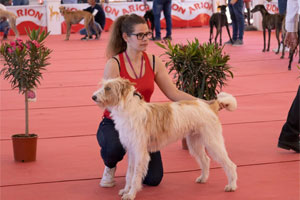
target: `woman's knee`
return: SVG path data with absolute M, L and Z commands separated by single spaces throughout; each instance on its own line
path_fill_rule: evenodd
M 110 145 L 108 144 L 106 148 L 101 148 L 101 156 L 104 161 L 104 162 L 106 166 L 111 168 L 115 167 L 118 162 L 122 160 L 126 152 L 125 151 L 123 147 L 118 145 L 116 146 Z
M 97 134 L 97 139 L 99 144 L 101 148 L 101 156 L 103 159 L 106 166 L 111 168 L 116 166 L 115 165 L 121 160 L 122 160 L 126 152 L 121 143 L 119 139 L 119 135 L 116 129 L 115 130 L 114 122 L 110 119 L 104 118 L 101 122 L 98 129 Z
M 154 153 L 150 153 L 150 157 L 151 159 L 148 166 L 148 171 L 146 176 L 143 182 L 145 184 L 151 186 L 155 186 L 159 185 L 163 177 L 163 166 L 160 152 L 156 152 Z
M 150 176 L 145 177 L 145 180 L 144 178 L 143 184 L 150 186 L 158 186 L 161 182 L 163 177 L 163 173 L 158 173 L 158 174 Z

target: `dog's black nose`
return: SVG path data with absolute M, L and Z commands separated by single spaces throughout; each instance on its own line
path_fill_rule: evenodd
M 97 100 L 97 96 L 95 95 L 93 95 L 92 98 L 95 102 Z

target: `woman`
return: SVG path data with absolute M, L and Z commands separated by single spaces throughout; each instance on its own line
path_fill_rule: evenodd
M 131 14 L 118 17 L 112 26 L 111 33 L 107 49 L 107 57 L 109 58 L 105 66 L 103 78 L 106 79 L 120 77 L 128 79 L 136 84 L 137 91 L 143 95 L 145 101 L 149 102 L 154 89 L 154 82 L 158 85 L 162 92 L 172 101 L 187 100 L 193 100 L 195 97 L 178 90 L 169 76 L 165 66 L 159 58 L 145 52 L 152 34 L 149 30 L 145 20 L 141 17 L 135 14 Z M 105 110 L 104 114 L 97 133 L 97 137 L 99 144 L 101 147 L 101 155 L 105 165 L 105 169 L 100 184 L 103 187 L 112 187 L 115 185 L 114 176 L 117 163 L 123 159 L 125 152 L 120 142 L 117 131 L 114 126 L 114 122 L 111 120 L 109 111 Z M 144 184 L 152 186 L 156 186 L 161 182 L 163 175 L 163 167 L 160 152 L 150 153 L 151 160 L 148 166 L 148 171 L 143 181 Z

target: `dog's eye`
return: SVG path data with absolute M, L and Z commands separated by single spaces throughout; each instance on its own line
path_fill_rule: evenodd
M 109 87 L 105 87 L 104 90 L 106 91 L 110 91 L 112 89 Z

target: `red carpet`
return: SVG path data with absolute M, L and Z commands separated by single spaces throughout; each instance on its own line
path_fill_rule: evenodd
M 121 199 L 116 193 L 124 186 L 127 163 L 126 159 L 119 163 L 116 175 L 117 186 L 113 188 L 100 188 L 98 184 L 100 180 L 104 166 L 99 156 L 99 149 L 95 135 L 103 112 L 91 100 L 92 93 L 98 88 L 98 84 L 101 79 L 106 60 L 105 51 L 109 34 L 105 31 L 99 41 L 80 41 L 80 35 L 73 34 L 68 42 L 64 41 L 65 35 L 51 36 L 47 39 L 47 44 L 53 51 L 48 69 L 44 74 L 41 86 L 37 90 L 37 102 L 30 104 L 30 131 L 39 134 L 37 161 L 29 163 L 18 163 L 13 160 L 12 144 L 10 138 L 12 134 L 24 132 L 24 108 L 23 97 L 16 91 L 12 91 L 8 82 L 1 79 L 0 84 L 1 97 L 0 105 L 1 179 L 0 192 L 2 200 L 15 200 L 20 199 L 27 200 L 64 200 L 68 199 L 77 200 L 112 200 Z M 183 200 L 196 200 L 200 199 L 221 200 L 227 199 L 234 200 L 300 200 L 300 159 L 299 154 L 277 148 L 278 137 L 299 84 L 299 78 L 300 74 L 294 61 L 291 72 L 287 70 L 288 59 L 282 59 L 272 52 L 262 53 L 263 41 L 262 32 L 245 32 L 244 45 L 240 47 L 225 46 L 224 50 L 231 56 L 230 63 L 235 77 L 222 89 L 236 96 L 238 103 L 238 109 L 234 112 L 223 111 L 220 113 L 226 145 L 229 155 L 238 167 L 238 191 L 226 194 L 223 190 L 227 182 L 225 174 L 220 165 L 212 161 L 210 177 L 206 184 L 197 184 L 193 181 L 200 175 L 199 167 L 187 151 L 181 149 L 180 141 L 170 145 L 162 150 L 162 154 L 164 166 L 164 177 L 162 183 L 157 187 L 145 187 L 137 196 L 136 200 L 162 200 L 166 199 Z M 173 29 L 173 43 L 181 42 L 185 44 L 187 39 L 192 40 L 196 37 L 202 42 L 208 41 L 209 32 L 207 27 L 201 28 Z M 167 101 L 166 97 L 156 88 L 152 101 Z M 163 50 L 150 41 L 149 52 L 161 55 Z M 272 34 L 271 49 L 276 48 L 275 35 Z M 227 41 L 228 37 L 224 34 L 223 41 Z

